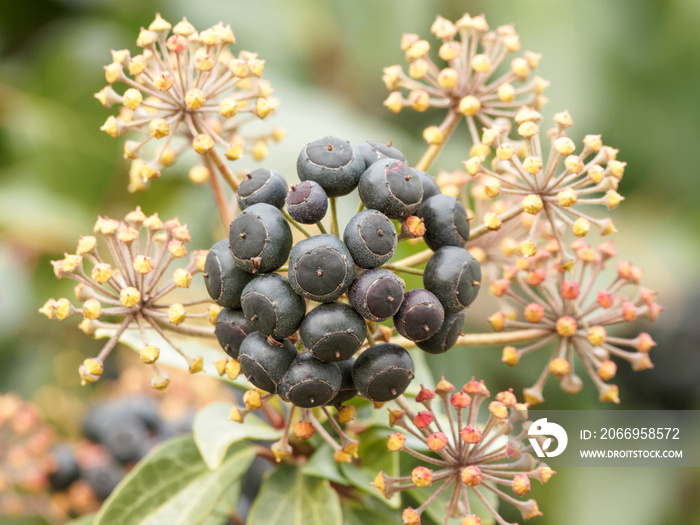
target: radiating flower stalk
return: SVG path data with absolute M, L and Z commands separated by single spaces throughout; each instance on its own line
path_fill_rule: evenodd
M 266 63 L 255 53 L 241 50 L 236 57 L 228 47 L 236 42 L 231 28 L 220 23 L 198 33 L 185 18 L 174 26 L 158 15 L 147 29 L 142 28 L 135 44 L 143 50 L 133 57 L 127 49 L 112 52 L 112 63 L 104 67 L 108 85 L 95 95 L 105 107 L 121 104 L 118 116 L 109 116 L 101 129 L 114 138 L 130 131 L 140 133 L 144 138 L 127 140 L 124 146 L 124 156 L 132 160 L 129 190 L 134 191 L 145 189 L 151 180 L 160 176 L 162 169 L 173 164 L 181 154 L 192 148 L 201 157 L 201 164 L 190 170 L 190 179 L 197 183 L 210 182 L 224 224 L 231 221 L 231 210 L 217 174 L 235 191 L 238 185 L 238 179 L 229 169 L 218 150 L 223 151 L 226 159 L 235 160 L 249 152 L 257 161 L 267 156 L 269 144 L 282 138 L 284 134 L 280 127 L 265 133 L 245 133 L 243 129 L 256 119 L 264 119 L 276 109 L 277 101 L 270 97 L 272 89 L 269 83 L 261 78 Z M 158 143 L 148 155 L 144 150 L 148 143 Z M 114 90 L 116 83 L 127 87 L 121 94 Z
M 501 26 L 492 32 L 483 15 L 472 17 L 467 13 L 454 23 L 438 15 L 430 30 L 441 43 L 438 52 L 440 63 L 436 63 L 430 56 L 431 44 L 416 34 L 404 34 L 400 45 L 409 63 L 408 75 L 399 64 L 385 68 L 383 78 L 385 85 L 392 92 L 383 104 L 394 113 L 399 113 L 405 106 L 421 112 L 431 108 L 443 108 L 449 111 L 440 126 L 430 126 L 424 130 L 424 137 L 430 147 L 416 167 L 425 171 L 464 116 L 467 123 L 475 153 L 482 150 L 479 128 L 492 127 L 499 118 L 512 119 L 520 106 L 528 105 L 539 108 L 547 101 L 542 95 L 549 83 L 539 77 L 530 78 L 542 55 L 529 52 L 511 59 L 507 67 L 507 59 L 521 50 L 520 40 L 512 25 Z
M 67 298 L 49 299 L 39 311 L 52 320 L 62 321 L 70 317 L 82 317 L 79 328 L 88 335 L 94 335 L 97 329 L 110 329 L 113 333 L 96 358 L 86 358 L 79 370 L 83 383 L 98 381 L 103 372 L 105 360 L 126 330 L 133 328 L 139 329 L 143 345 L 140 354 L 141 360 L 154 368 L 151 386 L 162 390 L 168 386 L 169 378 L 157 364 L 161 349 L 149 343 L 149 334 L 155 333 L 184 358 L 191 373 L 201 372 L 203 365 L 202 357 L 187 355 L 166 332 L 198 336 L 213 337 L 213 329 L 195 322 L 208 319 L 213 323 L 220 308 L 207 297 L 186 302 L 171 302 L 173 292 L 189 288 L 194 275 L 202 271 L 207 253 L 203 249 L 188 254 L 186 244 L 191 238 L 188 228 L 175 219 L 164 222 L 155 214 L 147 217 L 138 207 L 121 221 L 100 216 L 94 226 L 95 236 L 84 236 L 79 239 L 76 252 L 52 263 L 57 278 L 67 277 L 78 282 L 74 292 L 80 306 L 76 306 Z M 193 312 L 192 307 L 211 304 L 208 310 Z M 173 268 L 175 261 L 185 261 L 189 259 L 187 266 Z M 103 257 L 105 247 L 109 257 Z M 104 246 L 99 247 L 98 237 Z
M 526 520 L 541 514 L 535 500 L 518 500 L 530 492 L 531 479 L 546 483 L 555 472 L 530 454 L 531 446 L 516 446 L 521 436 L 508 440 L 510 410 L 517 410 L 519 417 L 527 413 L 527 405 L 518 402 L 511 390 L 499 393 L 487 406 L 488 420 L 482 425 L 478 420 L 480 411 L 491 394 L 482 381 L 471 380 L 459 390 L 443 378 L 433 390 L 422 387 L 415 400 L 421 407 L 417 409 L 403 397 L 396 399 L 400 409 L 390 411 L 390 425 L 401 429 L 388 437 L 387 446 L 390 451 L 396 453 L 400 451 L 412 456 L 428 466 L 421 465 L 414 468 L 410 476 L 392 477 L 381 471 L 372 483 L 387 499 L 402 491 L 413 489 L 432 492 L 419 507 L 403 509 L 403 522 L 408 525 L 418 525 L 421 521 L 421 514 L 443 494 L 449 496 L 445 509 L 445 524 L 452 518 L 461 518 L 462 525 L 479 525 L 485 516 L 476 515 L 471 507 L 470 496 L 481 501 L 493 518 L 501 525 L 509 525 L 486 497 L 489 492 L 518 509 Z
M 616 337 L 613 333 L 608 333 L 615 325 L 633 322 L 643 316 L 655 321 L 662 308 L 656 303 L 656 292 L 640 286 L 642 270 L 628 262 L 617 262 L 616 274 L 607 285 L 601 286 L 600 281 L 607 277 L 603 272 L 606 265 L 616 255 L 612 243 L 603 243 L 595 250 L 580 239 L 570 246 L 575 251 L 577 260 L 573 273 L 569 275 L 561 269 L 556 251 L 541 250 L 535 257 L 519 259 L 515 265 L 504 268 L 504 277 L 490 284 L 491 294 L 508 299 L 522 314 L 522 318 L 500 310 L 488 319 L 496 331 L 520 330 L 524 328 L 538 328 L 547 332 L 540 339 L 520 348 L 510 345 L 503 349 L 502 360 L 513 367 L 525 355 L 554 346 L 541 375 L 533 386 L 524 390 L 525 399 L 530 405 L 543 402 L 543 388 L 550 375 L 557 378 L 563 391 L 574 394 L 582 390 L 583 382 L 574 369 L 579 361 L 598 389 L 601 401 L 619 403 L 618 386 L 606 383 L 616 375 L 617 365 L 613 358 L 627 360 L 636 371 L 653 367 L 648 353 L 656 344 L 648 333 L 642 332 L 633 338 Z M 556 250 L 557 246 L 555 242 L 549 247 Z

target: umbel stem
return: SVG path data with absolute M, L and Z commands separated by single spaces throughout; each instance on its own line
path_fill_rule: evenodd
M 477 346 L 500 345 L 540 339 L 550 334 L 550 331 L 545 329 L 525 329 L 516 331 L 492 333 L 485 333 L 463 334 L 458 339 L 455 346 Z M 402 346 L 406 348 L 415 347 L 416 343 L 400 336 L 391 337 L 391 342 Z

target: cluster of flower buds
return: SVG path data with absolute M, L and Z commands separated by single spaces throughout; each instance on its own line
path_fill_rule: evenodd
M 6 518 L 35 516 L 41 514 L 56 518 L 56 513 L 45 493 L 49 484 L 48 475 L 50 459 L 50 451 L 55 441 L 53 429 L 43 421 L 39 410 L 31 403 L 23 400 L 13 393 L 0 394 L 0 514 Z
M 503 350 L 502 362 L 515 366 L 522 356 L 539 349 L 554 347 L 542 374 L 533 386 L 524 390 L 525 399 L 530 405 L 543 402 L 542 388 L 551 374 L 559 379 L 562 390 L 568 393 L 578 393 L 584 384 L 574 369 L 575 361 L 579 361 L 598 389 L 601 401 L 619 403 L 618 386 L 606 382 L 615 377 L 617 366 L 613 357 L 627 360 L 635 371 L 653 367 L 648 354 L 655 344 L 649 334 L 643 332 L 632 338 L 617 337 L 608 333 L 611 326 L 623 323 L 631 323 L 643 315 L 654 321 L 662 309 L 655 301 L 656 292 L 639 286 L 642 270 L 628 262 L 617 262 L 616 274 L 608 286 L 600 287 L 598 281 L 608 261 L 617 255 L 611 243 L 603 243 L 595 249 L 578 239 L 570 247 L 576 255 L 577 261 L 572 275 L 563 270 L 556 252 L 558 245 L 555 241 L 545 250 L 540 250 L 535 257 L 517 259 L 516 265 L 505 267 L 503 278 L 490 283 L 490 290 L 493 295 L 509 300 L 522 311 L 523 320 L 519 320 L 515 310 L 499 311 L 488 319 L 496 331 L 515 329 L 535 329 L 535 342 L 520 347 L 506 346 Z
M 484 425 L 479 422 L 479 410 L 491 394 L 482 381 L 470 380 L 460 391 L 442 377 L 434 390 L 422 387 L 415 400 L 422 405 L 418 411 L 402 397 L 397 400 L 401 410 L 390 410 L 390 425 L 402 429 L 388 436 L 387 447 L 392 452 L 402 451 L 431 466 L 418 465 L 413 469 L 410 476 L 392 477 L 381 471 L 372 483 L 385 497 L 390 498 L 397 493 L 409 489 L 433 487 L 434 491 L 418 508 L 406 508 L 403 512 L 403 523 L 410 525 L 420 525 L 422 512 L 443 493 L 451 494 L 446 507 L 446 518 L 461 518 L 462 525 L 480 525 L 482 518 L 473 512 L 470 503 L 470 493 L 481 501 L 499 524 L 508 525 L 487 497 L 488 492 L 515 506 L 526 520 L 541 514 L 535 500 L 520 500 L 515 496 L 524 496 L 530 492 L 531 478 L 546 484 L 554 472 L 528 452 L 532 449 L 505 440 L 509 433 L 509 417 L 512 410 L 517 410 L 519 417 L 527 413 L 527 405 L 518 402 L 512 390 L 501 392 L 487 405 L 488 417 Z
M 211 302 L 208 298 L 196 299 L 185 302 L 169 302 L 167 297 L 171 292 L 189 288 L 193 275 L 202 271 L 208 251 L 199 250 L 189 254 L 185 244 L 191 240 L 187 226 L 180 223 L 177 218 L 164 222 L 155 214 L 147 216 L 138 208 L 126 215 L 124 222 L 100 216 L 94 227 L 95 234 L 101 237 L 110 257 L 105 259 L 98 251 L 98 236 L 81 236 L 76 252 L 52 263 L 57 278 L 68 277 L 78 282 L 74 292 L 80 307 L 74 306 L 68 298 L 49 299 L 39 311 L 52 320 L 62 320 L 74 316 L 83 317 L 79 328 L 88 335 L 95 336 L 97 330 L 102 329 L 111 336 L 97 357 L 85 359 L 79 370 L 83 383 L 97 381 L 103 373 L 104 361 L 126 330 L 132 328 L 138 329 L 142 339 L 141 360 L 154 368 L 153 388 L 164 389 L 169 383 L 169 377 L 158 368 L 159 348 L 149 343 L 148 332 L 155 333 L 185 358 L 191 374 L 203 370 L 202 357 L 190 357 L 169 337 L 166 331 L 211 337 L 214 331 L 209 327 L 189 323 L 185 320 L 209 319 L 213 323 L 221 308 L 212 304 L 206 311 L 192 312 L 186 308 Z M 189 260 L 185 267 L 181 264 L 166 275 L 173 262 Z
M 542 56 L 529 51 L 510 59 L 510 67 L 505 73 L 496 75 L 506 61 L 521 50 L 520 40 L 512 25 L 501 26 L 492 32 L 483 15 L 472 17 L 467 13 L 454 23 L 438 15 L 430 30 L 441 42 L 438 52 L 440 63 L 436 63 L 430 56 L 431 44 L 416 34 L 404 34 L 400 43 L 409 64 L 407 75 L 399 64 L 384 68 L 383 80 L 390 94 L 383 104 L 392 112 L 399 113 L 405 106 L 421 112 L 431 107 L 449 109 L 448 115 L 441 126 L 430 126 L 424 130 L 424 138 L 430 144 L 441 145 L 462 116 L 466 117 L 475 147 L 479 147 L 478 126 L 492 127 L 497 119 L 514 117 L 516 110 L 525 104 L 539 109 L 547 100 L 541 95 L 549 83 L 537 76 L 531 77 Z
M 473 175 L 483 175 L 482 192 L 488 197 L 508 196 L 516 202 L 501 213 L 491 213 L 483 217 L 484 225 L 492 230 L 500 229 L 503 222 L 522 212 L 534 217 L 529 223 L 529 233 L 519 245 L 519 251 L 527 257 L 536 254 L 540 228 L 545 222 L 549 234 L 554 236 L 563 247 L 561 226 L 568 225 L 576 237 L 584 237 L 594 224 L 603 235 L 617 232 L 610 218 L 596 219 L 580 211 L 576 204 L 605 205 L 610 210 L 615 209 L 624 198 L 616 191 L 624 173 L 625 163 L 617 160 L 617 150 L 603 144 L 600 135 L 587 135 L 579 152 L 574 141 L 567 136 L 566 129 L 574 124 L 567 111 L 554 116 L 556 127 L 547 132 L 547 140 L 551 143 L 547 156 L 543 153 L 540 135 L 541 114 L 531 108 L 523 107 L 514 118 L 517 134 L 524 140 L 520 145 L 508 139 L 508 128 L 497 126 L 483 130 L 482 143 L 495 150 L 495 156 L 487 167 L 484 156 L 476 155 L 463 162 L 466 171 Z M 573 257 L 564 249 L 562 264 L 573 264 Z
M 242 132 L 242 127 L 252 120 L 266 118 L 277 107 L 277 101 L 270 97 L 272 89 L 269 83 L 261 79 L 266 63 L 255 53 L 241 50 L 237 57 L 228 49 L 236 40 L 230 26 L 218 24 L 199 33 L 185 18 L 173 27 L 157 14 L 150 27 L 141 29 L 135 44 L 143 50 L 134 56 L 127 50 L 112 51 L 112 63 L 104 67 L 108 85 L 94 96 L 106 107 L 120 104 L 119 115 L 108 117 L 101 129 L 114 138 L 131 130 L 141 133 L 143 138 L 125 141 L 124 156 L 133 160 L 129 187 L 131 191 L 144 190 L 149 180 L 159 177 L 162 169 L 173 164 L 179 155 L 191 147 L 201 156 L 204 164 L 191 169 L 190 178 L 195 182 L 205 182 L 216 168 L 233 186 L 237 182 L 225 167 L 217 149 L 221 148 L 228 160 L 236 160 L 249 151 L 256 160 L 267 157 L 269 142 L 280 140 L 285 133 L 278 127 L 271 132 L 248 134 Z M 145 158 L 144 147 L 153 141 L 159 144 Z M 127 87 L 120 95 L 114 88 L 117 83 Z

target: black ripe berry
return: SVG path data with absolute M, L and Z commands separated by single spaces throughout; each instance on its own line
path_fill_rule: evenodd
M 366 269 L 378 267 L 391 259 L 397 244 L 397 235 L 393 223 L 382 213 L 376 210 L 365 210 L 353 216 L 344 231 L 343 240 L 357 265 Z
M 62 443 L 52 449 L 51 454 L 51 466 L 48 475 L 48 480 L 52 489 L 58 491 L 62 491 L 66 489 L 75 481 L 80 477 L 80 470 L 74 454 L 68 444 Z
M 337 406 L 354 398 L 358 392 L 354 385 L 352 373 L 354 367 L 355 359 L 352 358 L 347 360 L 336 363 L 341 373 L 342 378 L 340 387 L 335 397 L 327 403 L 328 405 Z
M 308 180 L 292 186 L 286 197 L 287 210 L 290 216 L 299 223 L 306 224 L 311 224 L 319 222 L 325 217 L 328 207 L 328 198 L 324 190 L 318 183 Z
M 424 289 L 415 289 L 407 291 L 400 308 L 394 316 L 394 324 L 399 334 L 413 341 L 422 341 L 429 338 L 440 330 L 444 319 L 444 310 L 440 302 L 434 294 Z
M 265 335 L 280 340 L 294 333 L 299 327 L 304 317 L 306 305 L 305 300 L 294 292 L 286 278 L 276 273 L 256 277 L 244 288 L 241 299 L 243 313 L 255 330 Z
M 235 263 L 239 268 L 251 273 L 266 273 L 274 271 L 281 267 L 287 259 L 292 245 L 292 235 L 290 227 L 283 214 L 272 205 L 264 203 L 258 203 L 247 208 L 231 222 L 229 229 L 229 247 Z
M 82 477 L 87 484 L 92 490 L 99 501 L 104 501 L 112 492 L 117 485 L 124 477 L 126 473 L 124 469 L 120 465 L 113 461 L 109 460 L 101 464 L 87 468 L 82 471 Z
M 215 334 L 219 343 L 225 352 L 232 358 L 237 359 L 242 341 L 251 333 L 255 330 L 246 318 L 242 310 L 236 310 L 223 308 L 217 316 L 215 326 Z
M 366 208 L 378 210 L 391 219 L 399 220 L 415 213 L 419 208 L 423 199 L 423 187 L 420 177 L 415 174 L 412 169 L 402 162 L 394 159 L 384 159 L 373 163 L 363 174 L 360 180 L 358 189 L 360 197 Z
M 305 347 L 316 359 L 326 362 L 344 361 L 352 357 L 359 349 L 365 339 L 367 327 L 365 321 L 351 306 L 338 302 L 322 304 L 310 311 L 301 324 L 298 332 Z
M 431 354 L 435 354 L 444 353 L 455 345 L 464 325 L 466 314 L 463 310 L 459 313 L 446 315 L 442 327 L 438 332 L 428 339 L 417 343 L 418 347 Z
M 462 204 L 454 197 L 440 194 L 427 198 L 416 214 L 423 219 L 426 231 L 423 237 L 429 248 L 435 251 L 444 246 L 454 246 L 463 248 L 468 240 L 470 228 L 466 210 Z
M 284 205 L 285 199 L 287 192 L 287 184 L 285 179 L 278 171 L 268 168 L 261 168 L 250 172 L 240 184 L 237 191 L 237 201 L 241 211 L 256 203 L 266 203 L 281 209 Z
M 272 345 L 264 335 L 258 332 L 254 332 L 245 339 L 241 345 L 238 359 L 240 363 L 242 373 L 256 387 L 271 393 L 276 393 L 279 383 L 298 354 L 293 344 L 287 338 L 282 341 L 282 346 Z
M 115 460 L 124 465 L 138 461 L 146 454 L 149 434 L 145 423 L 135 414 L 125 411 L 119 411 L 105 424 L 102 442 Z
M 310 180 L 318 183 L 329 197 L 336 197 L 348 194 L 356 188 L 359 180 L 365 168 L 365 160 L 358 148 L 349 142 L 332 136 L 328 136 L 307 144 L 302 150 L 297 160 L 297 170 L 300 180 L 305 181 Z
M 203 274 L 207 290 L 211 298 L 218 304 L 226 308 L 240 308 L 240 297 L 243 289 L 254 276 L 243 270 L 236 265 L 228 248 L 228 240 L 223 240 L 214 244 L 207 255 Z
M 405 284 L 400 278 L 390 271 L 383 269 L 372 269 L 364 272 L 358 276 L 349 288 L 348 297 L 353 308 L 363 317 L 371 321 L 381 321 L 391 318 L 398 310 L 403 300 L 405 289 Z
M 332 302 L 342 295 L 348 288 L 353 280 L 355 272 L 355 264 L 345 244 L 337 236 L 326 234 L 314 236 L 300 241 L 293 247 L 289 259 L 289 282 L 296 293 L 318 302 Z
M 308 353 L 299 355 L 289 368 L 279 384 L 278 392 L 281 397 L 289 401 L 296 406 L 303 408 L 311 408 L 327 404 L 336 396 L 342 383 L 342 375 L 336 363 L 325 363 L 318 360 Z
M 358 145 L 358 147 L 365 160 L 365 169 L 375 162 L 386 158 L 395 159 L 405 163 L 407 159 L 404 154 L 390 143 L 375 141 L 367 141 Z
M 357 358 L 353 367 L 353 382 L 360 395 L 374 402 L 385 402 L 396 398 L 404 392 L 414 377 L 414 364 L 408 352 L 401 346 L 390 343 L 383 343 L 371 347 L 366 350 Z
M 432 176 L 425 172 L 415 168 L 411 168 L 414 173 L 418 175 L 423 185 L 423 203 L 432 196 L 441 194 L 441 191 L 436 181 Z
M 476 298 L 480 289 L 481 273 L 480 263 L 465 249 L 452 246 L 446 246 L 437 250 L 431 257 L 426 266 L 423 279 L 425 288 L 433 293 L 440 301 L 444 308 L 446 313 L 451 314 L 457 313 L 471 304 Z

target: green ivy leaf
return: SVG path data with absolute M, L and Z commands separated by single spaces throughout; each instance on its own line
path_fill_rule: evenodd
M 363 492 L 377 498 L 391 508 L 399 508 L 401 501 L 398 493 L 388 500 L 376 489 L 370 484 L 381 470 L 390 477 L 396 477 L 400 475 L 400 454 L 387 451 L 386 442 L 389 431 L 378 429 L 374 431 L 365 433 L 360 441 L 360 447 L 358 453 L 360 464 L 350 463 L 344 463 L 340 465 L 340 469 L 343 474 L 350 482 L 354 486 Z
M 84 515 L 69 522 L 65 525 L 93 525 L 96 514 L 92 513 L 90 514 Z
M 342 525 L 342 513 L 338 495 L 330 486 L 329 482 L 320 478 L 305 476 L 300 468 L 294 465 L 284 465 L 273 472 L 262 485 L 261 490 L 252 507 L 247 521 L 247 525 Z
M 316 450 L 302 468 L 303 475 L 318 477 L 325 479 L 344 485 L 349 485 L 348 481 L 342 474 L 336 461 L 333 456 L 333 449 L 324 441 Z
M 229 489 L 243 476 L 255 457 L 253 449 L 246 444 L 240 443 L 231 449 L 225 460 L 217 470 L 209 470 L 202 458 L 192 437 L 184 436 L 163 443 L 146 456 L 121 482 L 106 501 L 95 518 L 94 525 L 107 525 L 118 523 L 133 525 L 156 525 L 164 523 L 171 525 L 191 525 L 203 521 L 219 505 Z
M 384 506 L 380 507 L 378 504 L 372 505 L 372 501 L 364 501 L 360 503 L 347 500 L 343 504 L 343 525 L 398 525 L 402 523 L 400 513 L 392 511 Z
M 209 468 L 214 469 L 218 468 L 224 459 L 230 446 L 245 439 L 264 441 L 274 441 L 282 437 L 282 430 L 274 428 L 253 414 L 248 414 L 243 424 L 228 420 L 232 404 L 221 402 L 210 404 L 198 411 L 193 424 L 193 437 L 202 457 Z

